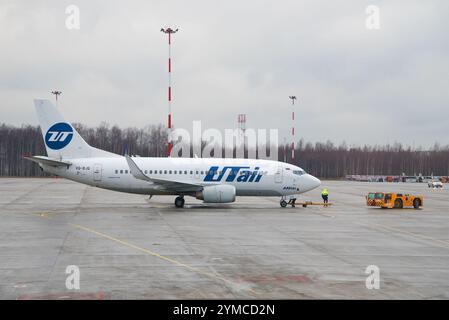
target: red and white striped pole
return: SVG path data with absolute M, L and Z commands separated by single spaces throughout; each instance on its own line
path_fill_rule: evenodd
M 295 118 L 294 109 L 292 109 L 292 127 L 291 132 L 292 136 L 291 149 L 291 157 L 293 161 L 295 157 Z M 292 101 L 292 108 L 294 105 L 294 103 L 297 98 L 295 97 L 297 96 L 289 96 L 289 97 Z
M 171 111 L 172 91 L 171 76 L 172 65 L 171 67 L 171 35 L 177 32 L 178 30 L 179 29 L 174 30 L 170 28 L 161 28 L 161 32 L 162 32 L 168 35 L 168 129 L 169 133 L 168 148 L 168 157 L 170 157 L 171 152 L 172 148 L 171 133 L 172 126 Z

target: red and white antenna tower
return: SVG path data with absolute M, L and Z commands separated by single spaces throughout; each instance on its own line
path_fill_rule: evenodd
M 168 149 L 168 157 L 170 157 L 171 151 L 172 150 L 171 131 L 172 126 L 171 111 L 172 94 L 171 73 L 172 68 L 171 63 L 171 35 L 177 32 L 178 30 L 179 29 L 174 30 L 169 27 L 167 28 L 161 28 L 161 32 L 162 32 L 168 35 L 168 128 L 169 132 Z
M 245 154 L 245 140 L 246 122 L 246 114 L 238 114 L 238 133 L 240 137 L 239 141 L 243 143 L 243 151 Z
M 294 109 L 292 108 L 292 128 L 291 135 L 292 133 L 291 151 L 291 155 L 292 161 L 294 160 L 295 156 L 295 118 Z M 292 107 L 295 107 L 294 106 L 295 100 L 297 100 L 297 97 L 295 96 L 289 96 L 292 102 Z
M 246 128 L 246 114 L 238 114 L 238 124 L 239 134 L 240 134 L 244 137 L 245 132 Z

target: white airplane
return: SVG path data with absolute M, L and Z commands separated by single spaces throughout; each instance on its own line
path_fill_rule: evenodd
M 235 201 L 236 196 L 281 196 L 280 205 L 286 207 L 286 196 L 304 193 L 321 185 L 320 180 L 308 174 L 302 169 L 293 165 L 276 161 L 255 159 L 209 158 L 177 158 L 135 157 L 123 156 L 102 150 L 88 145 L 71 124 L 65 121 L 59 112 L 49 100 L 38 100 L 34 101 L 48 156 L 30 156 L 25 158 L 35 162 L 46 172 L 87 185 L 123 192 L 150 195 L 176 195 L 175 207 L 184 207 L 184 196 L 192 196 L 207 203 L 227 203 Z

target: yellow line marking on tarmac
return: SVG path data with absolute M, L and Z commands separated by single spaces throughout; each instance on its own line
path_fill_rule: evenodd
M 225 278 L 220 275 L 207 272 L 198 269 L 189 265 L 168 257 L 162 255 L 147 249 L 141 247 L 123 240 L 116 238 L 93 229 L 77 224 L 69 223 L 71 226 L 97 235 L 110 240 L 121 244 L 128 247 L 142 252 L 151 255 L 175 265 L 183 267 L 189 270 L 216 280 L 220 280 L 231 285 L 231 286 L 235 286 L 236 284 Z M 255 294 L 259 294 L 254 290 L 250 288 L 247 290 Z
M 40 215 L 38 216 L 45 218 L 52 218 L 50 217 L 51 213 L 49 212 L 42 212 L 37 214 Z
M 167 257 L 152 251 L 141 247 L 123 240 L 113 237 L 98 231 L 78 224 L 68 223 L 68 225 L 97 235 L 110 240 L 121 244 L 128 247 L 142 252 L 156 257 L 173 264 L 179 266 L 183 267 L 193 272 L 206 276 L 215 280 L 219 280 L 230 285 L 233 288 L 239 285 L 229 280 L 218 274 L 203 271 L 197 268 L 193 267 L 189 265 L 173 259 Z M 43 212 L 37 215 L 43 218 L 52 219 L 47 212 Z M 255 290 L 251 288 L 244 288 L 248 291 L 256 295 L 261 294 Z
M 378 224 L 368 225 L 360 223 L 356 223 L 358 224 L 367 227 L 376 227 L 379 229 L 400 233 L 402 234 L 411 236 L 419 239 L 428 241 L 433 242 L 436 246 L 440 247 L 449 248 L 449 242 L 420 234 L 404 230 L 399 228 Z

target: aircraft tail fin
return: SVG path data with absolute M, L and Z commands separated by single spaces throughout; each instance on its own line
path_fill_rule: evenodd
M 109 157 L 120 156 L 118 155 L 92 147 L 83 139 L 72 125 L 65 120 L 57 108 L 48 100 L 35 99 L 34 102 L 45 145 L 48 157 L 55 159 L 86 158 L 91 157 Z

